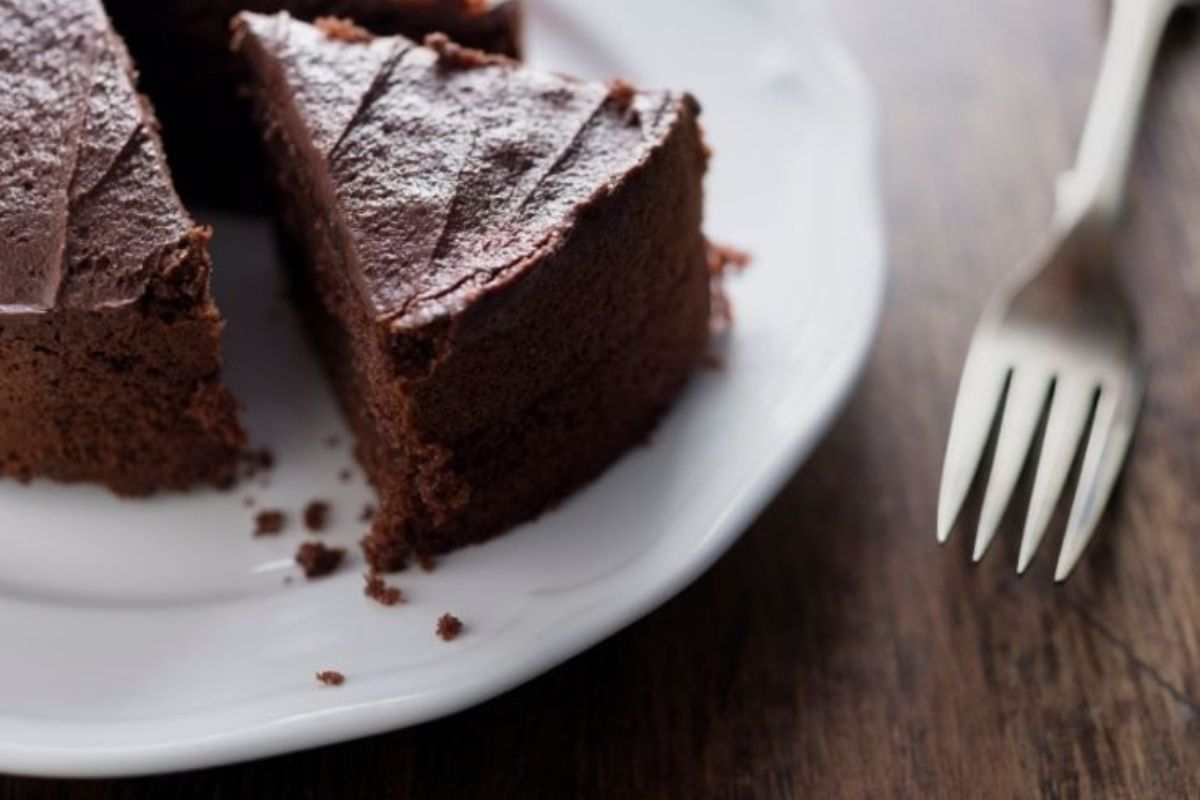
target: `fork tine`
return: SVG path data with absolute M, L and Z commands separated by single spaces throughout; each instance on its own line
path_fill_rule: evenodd
M 1019 574 L 1023 574 L 1037 551 L 1060 497 L 1086 425 L 1095 394 L 1095 386 L 1084 380 L 1068 378 L 1060 375 L 1055 386 L 1022 539 L 1017 569 Z
M 1035 369 L 1016 369 L 1011 377 L 994 457 L 982 507 L 972 560 L 978 561 L 983 557 L 994 535 L 1015 487 L 1026 459 L 1040 418 L 1044 409 L 1050 385 L 1050 376 Z
M 1144 377 L 1136 368 L 1122 384 L 1102 386 L 1089 436 L 1076 494 L 1073 502 L 1066 533 L 1055 572 L 1055 580 L 1060 583 L 1070 575 L 1091 538 L 1106 506 L 1129 447 L 1145 388 Z
M 953 413 L 947 447 L 944 459 L 939 493 L 937 523 L 937 538 L 942 544 L 948 539 L 977 471 L 1003 393 L 1008 370 L 995 364 L 982 344 L 975 342 L 971 346 L 962 375 Z

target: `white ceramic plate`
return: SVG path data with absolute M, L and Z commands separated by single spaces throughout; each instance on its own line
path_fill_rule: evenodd
M 203 492 L 130 503 L 91 487 L 0 486 L 0 771 L 62 776 L 122 775 L 192 768 L 270 755 L 403 727 L 463 709 L 525 682 L 639 618 L 688 584 L 724 552 L 809 452 L 839 407 L 865 358 L 876 324 L 884 277 L 869 97 L 816 0 L 605 0 L 533 0 L 529 49 L 537 64 L 594 77 L 627 76 L 646 86 L 687 87 L 702 100 L 715 159 L 708 183 L 709 230 L 715 238 L 752 249 L 756 264 L 732 286 L 738 321 L 724 351 L 725 369 L 700 374 L 652 440 L 556 511 L 493 542 L 443 559 L 435 573 L 397 576 L 410 603 L 385 609 L 362 596 L 361 555 L 330 579 L 284 583 L 301 536 L 295 514 L 312 497 L 333 501 L 333 526 L 324 538 L 352 547 L 364 527 L 356 519 L 369 494 L 356 469 L 350 484 L 337 477 L 352 461 L 343 425 L 284 298 L 268 228 L 263 222 L 216 218 L 217 294 L 229 320 L 226 375 L 245 404 L 253 441 L 274 448 L 279 460 L 266 489 L 253 482 L 233 493 Z M 289 532 L 280 538 L 253 538 L 245 496 L 294 514 Z M 449 645 L 434 637 L 435 620 L 447 610 L 466 620 L 467 633 Z M 340 688 L 318 686 L 313 673 L 330 667 L 348 677 Z

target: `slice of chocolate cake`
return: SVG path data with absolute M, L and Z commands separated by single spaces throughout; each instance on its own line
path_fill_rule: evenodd
M 221 320 L 209 294 L 209 231 L 193 223 L 173 191 L 151 110 L 135 90 L 131 62 L 97 0 L 0 0 L 0 175 L 0 423 L 0 475 L 100 481 L 120 493 L 135 494 L 231 479 L 243 437 L 231 397 L 218 381 Z
M 266 195 L 257 136 L 246 122 L 247 115 L 236 99 L 238 79 L 229 59 L 229 25 L 234 14 L 242 10 L 263 13 L 286 11 L 301 19 L 312 20 L 325 16 L 351 19 L 377 34 L 399 34 L 418 38 L 440 31 L 461 44 L 516 57 L 520 50 L 521 0 L 152 0 L 104 0 L 107 7 L 141 69 L 144 90 L 151 96 L 163 121 L 167 152 L 185 198 L 210 204 L 254 209 Z
M 364 548 L 374 569 L 398 568 L 407 558 L 482 540 L 547 508 L 643 438 L 683 385 L 706 347 L 710 297 L 700 186 L 707 163 L 694 100 L 685 94 L 639 92 L 537 72 L 432 36 L 424 48 L 404 39 L 348 35 L 343 26 L 314 27 L 288 17 L 244 14 L 237 19 L 235 44 L 249 66 L 256 109 L 279 177 L 283 221 L 294 245 L 297 289 L 314 335 L 358 439 L 357 452 L 382 501 Z

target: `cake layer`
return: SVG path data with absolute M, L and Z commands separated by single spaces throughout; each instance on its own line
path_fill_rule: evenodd
M 418 38 L 437 30 L 466 45 L 510 55 L 520 52 L 521 0 L 235 0 L 104 0 L 142 71 L 142 87 L 153 99 L 163 122 L 167 149 L 184 197 L 206 204 L 261 209 L 265 196 L 258 138 L 247 123 L 245 109 L 236 101 L 240 81 L 229 56 L 229 26 L 233 15 L 242 10 L 266 13 L 285 11 L 308 21 L 323 16 L 346 17 L 380 34 L 401 34 Z
M 175 194 L 157 136 L 157 121 L 134 87 L 131 62 L 97 0 L 0 0 L 0 75 L 6 88 L 0 95 L 0 305 L 0 366 L 6 377 L 0 392 L 0 468 L 5 474 L 102 481 L 121 492 L 142 492 L 161 487 L 181 488 L 195 481 L 225 481 L 231 476 L 242 437 L 231 400 L 218 381 L 220 318 L 209 293 L 208 231 L 195 225 Z
M 708 341 L 709 288 L 701 221 L 701 184 L 706 162 L 694 100 L 683 94 L 647 93 L 544 74 L 433 38 L 425 48 L 401 38 L 363 39 L 278 16 L 241 15 L 238 24 L 239 46 L 251 67 L 253 95 L 281 185 L 284 225 L 293 241 L 297 284 L 317 341 L 359 440 L 359 454 L 383 501 L 366 549 L 375 567 L 394 566 L 407 552 L 436 552 L 487 537 L 537 513 L 598 471 L 645 434 L 685 381 Z
M 243 439 L 232 398 L 217 380 L 219 319 L 195 313 L 164 319 L 133 306 L 96 310 L 69 309 L 51 314 L 9 314 L 0 319 L 0 366 L 6 375 L 0 389 L 0 474 L 24 480 L 34 477 L 103 483 L 121 495 L 141 495 L 160 489 L 185 489 L 199 483 L 223 485 L 232 480 Z

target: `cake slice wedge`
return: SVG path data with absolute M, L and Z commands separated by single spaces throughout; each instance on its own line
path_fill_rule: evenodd
M 26 479 L 34 476 L 102 482 L 123 495 L 231 480 L 243 439 L 232 398 L 219 381 L 221 319 L 209 293 L 209 231 L 191 220 L 173 190 L 150 107 L 136 92 L 131 62 L 97 0 L 0 0 L 0 177 L 0 432 L 0 474 Z
M 252 75 L 249 88 L 278 178 L 282 222 L 293 252 L 295 285 L 311 331 L 358 440 L 357 453 L 382 502 L 364 548 L 374 569 L 399 568 L 410 556 L 433 554 L 487 538 L 536 515 L 597 474 L 646 435 L 686 382 L 706 347 L 710 299 L 705 240 L 701 232 L 702 178 L 708 162 L 698 123 L 699 106 L 689 95 L 571 80 L 430 37 L 424 47 L 400 37 L 373 38 L 340 24 L 313 26 L 282 15 L 241 14 L 235 24 L 235 46 Z

